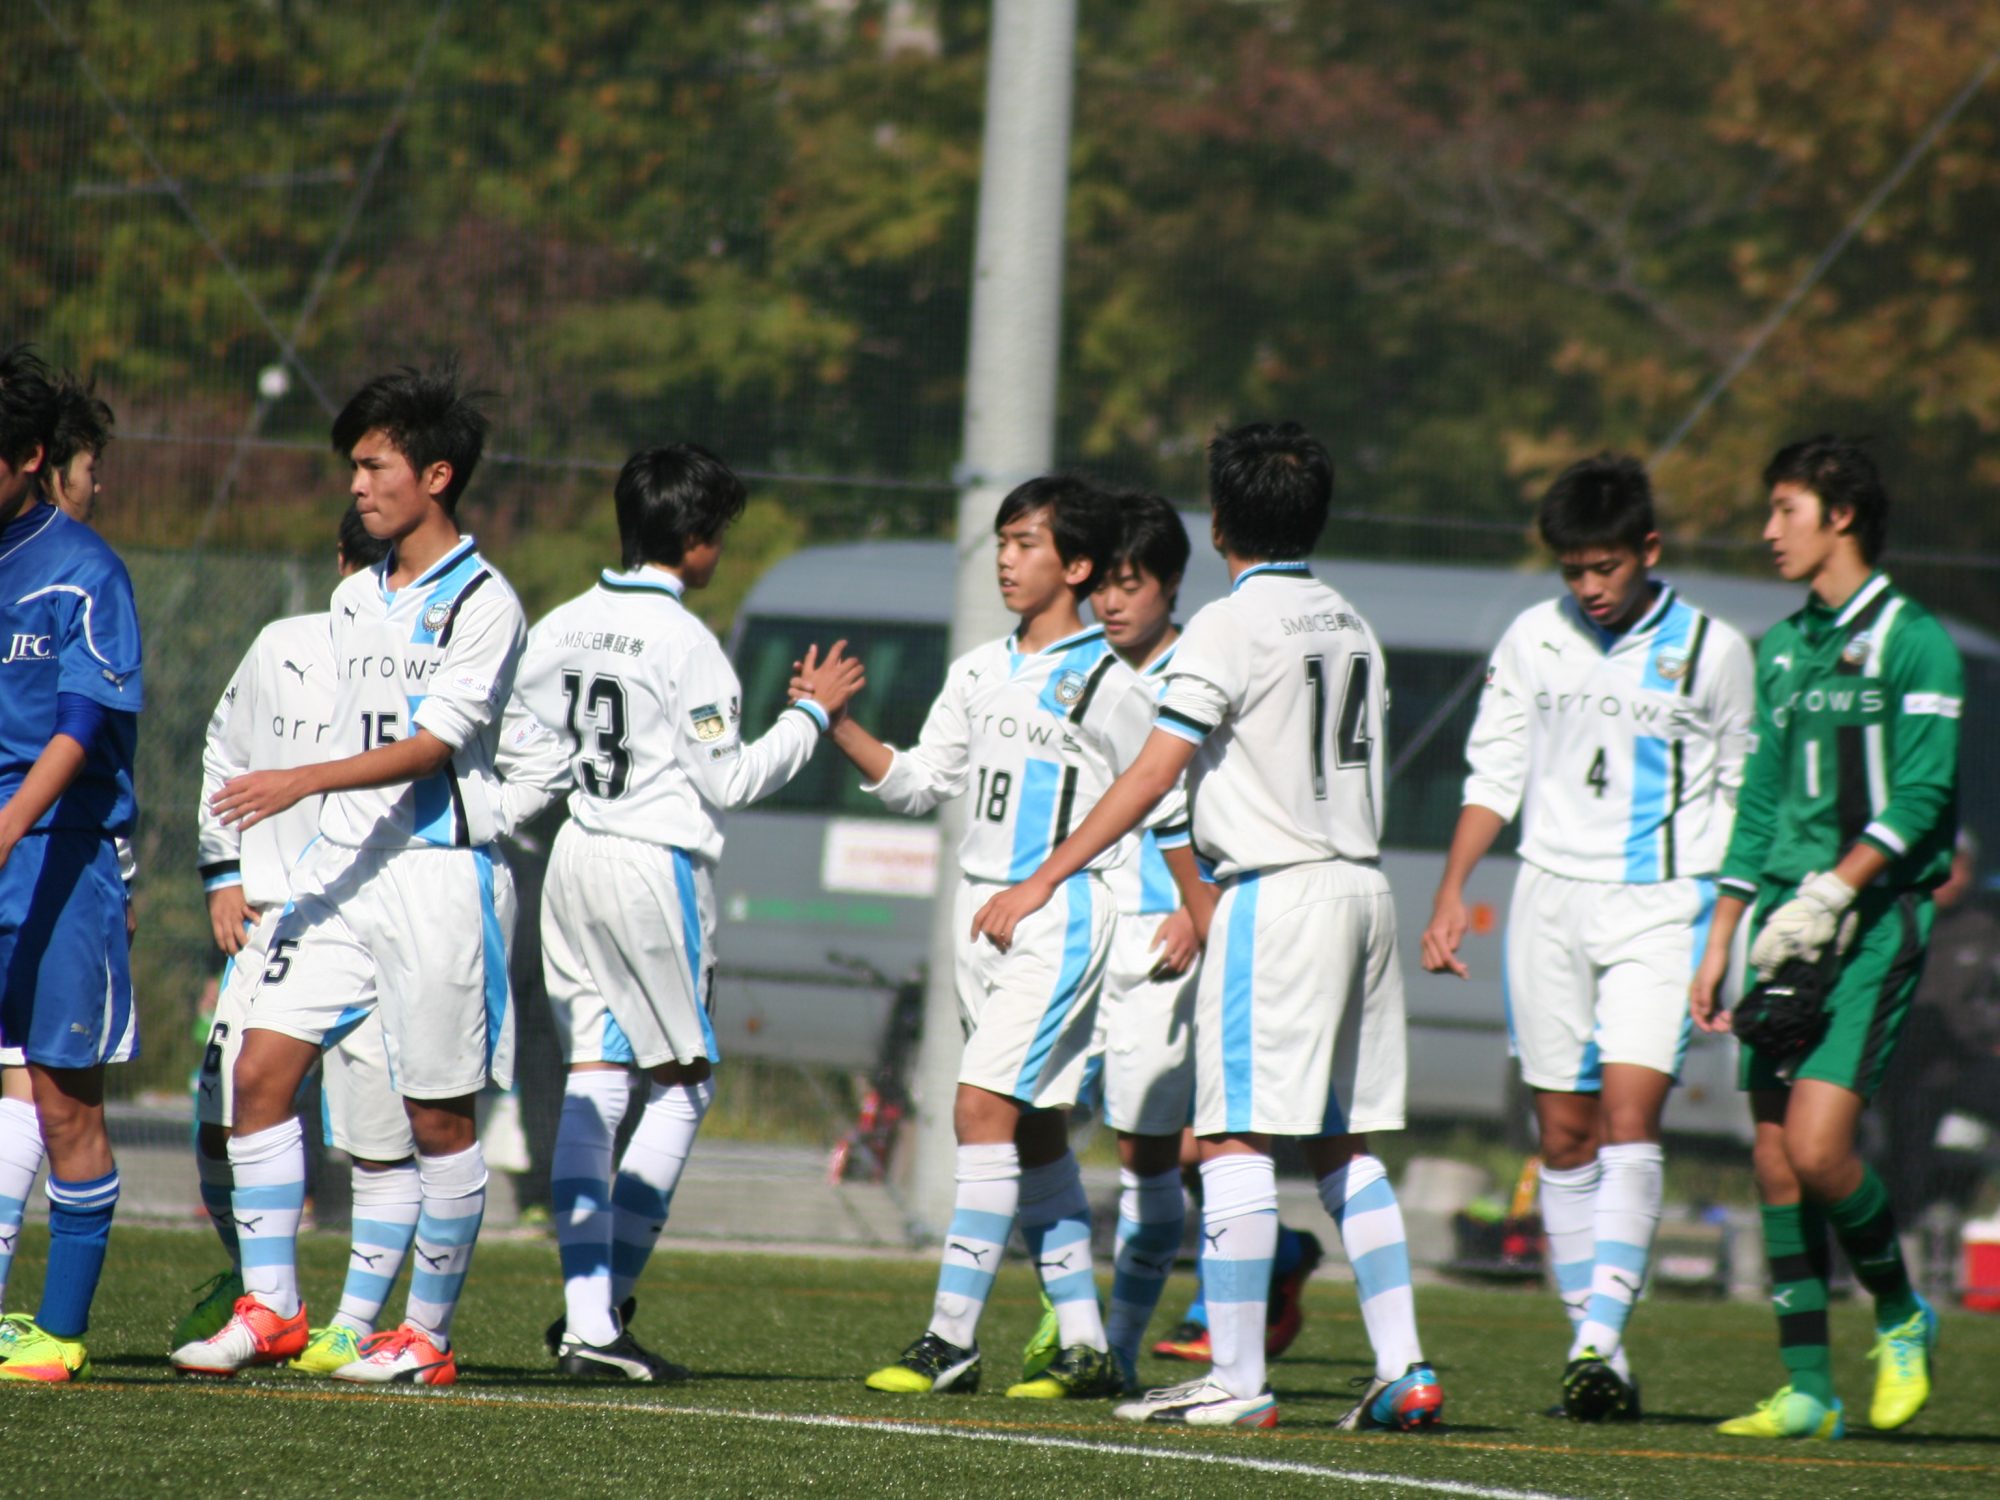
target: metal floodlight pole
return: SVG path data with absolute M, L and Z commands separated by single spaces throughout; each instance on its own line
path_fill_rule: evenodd
M 1047 471 L 1053 464 L 1076 20 L 1076 0 L 997 0 L 991 20 L 981 181 L 977 221 L 957 524 L 957 585 L 951 635 L 952 657 L 1009 632 L 1014 622 L 1000 603 L 993 568 L 992 519 L 1004 494 L 1024 479 Z M 934 1239 L 949 1223 L 954 1193 L 953 1103 L 962 1039 L 955 989 L 957 845 L 966 824 L 962 798 L 944 808 L 923 1033 L 914 1082 L 916 1121 L 909 1210 L 912 1233 Z

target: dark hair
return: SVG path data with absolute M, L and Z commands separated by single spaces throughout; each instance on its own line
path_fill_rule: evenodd
M 1208 444 L 1210 502 L 1218 541 L 1239 558 L 1285 560 L 1305 557 L 1316 544 L 1325 525 L 1334 487 L 1334 466 L 1323 445 L 1295 422 L 1272 423 L 1256 422 L 1219 432 Z
M 1823 434 L 1781 448 L 1765 468 L 1762 478 L 1766 489 L 1788 482 L 1814 493 L 1821 501 L 1821 526 L 1831 526 L 1833 509 L 1844 508 L 1852 512 L 1847 532 L 1856 539 L 1866 563 L 1874 564 L 1885 546 L 1890 501 L 1874 462 L 1858 443 Z
M 47 454 L 52 445 L 57 416 L 57 397 L 51 370 L 29 345 L 22 342 L 0 354 L 0 461 L 16 468 L 28 461 L 39 446 L 44 452 L 43 474 L 47 472 Z
M 647 562 L 678 566 L 688 545 L 713 541 L 743 512 L 748 498 L 744 485 L 718 456 L 696 443 L 678 443 L 634 453 L 623 466 L 615 486 L 615 502 L 624 566 L 631 569 Z
M 1552 483 L 1540 503 L 1538 519 L 1541 537 L 1550 550 L 1559 556 L 1597 548 L 1624 548 L 1642 556 L 1647 538 L 1657 532 L 1650 480 L 1640 460 L 1606 451 L 1571 464 Z
M 51 473 L 61 474 L 79 453 L 101 454 L 109 442 L 115 418 L 109 405 L 94 394 L 94 380 L 86 384 L 67 371 L 57 377 L 55 384 L 57 416 L 47 455 L 47 467 Z
M 335 419 L 330 434 L 334 450 L 346 456 L 368 432 L 381 430 L 419 476 L 439 460 L 450 465 L 452 478 L 439 499 L 446 512 L 452 514 L 478 463 L 490 422 L 474 403 L 481 393 L 461 390 L 456 361 L 449 359 L 428 373 L 407 365 L 370 381 L 351 398 Z
M 1128 563 L 1157 579 L 1171 591 L 1184 577 L 1191 549 L 1185 526 L 1175 508 L 1160 496 L 1146 492 L 1131 491 L 1114 494 L 1121 521 L 1121 537 L 1108 570 L 1114 571 Z
M 1050 475 L 1031 479 L 1014 488 L 1002 501 L 994 521 L 995 534 L 1028 514 L 1046 510 L 1048 527 L 1059 558 L 1067 565 L 1081 558 L 1091 562 L 1091 572 L 1071 588 L 1077 600 L 1087 598 L 1108 570 L 1119 545 L 1121 526 L 1119 509 L 1113 499 L 1082 478 L 1069 475 Z
M 377 538 L 367 531 L 359 513 L 357 505 L 350 503 L 341 517 L 338 529 L 338 547 L 346 566 L 356 569 L 370 567 L 382 561 L 393 549 L 390 540 Z

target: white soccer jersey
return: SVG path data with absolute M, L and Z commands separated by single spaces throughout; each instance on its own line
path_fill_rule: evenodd
M 1157 726 L 1199 746 L 1187 776 L 1194 845 L 1222 880 L 1240 873 L 1326 860 L 1376 861 L 1384 811 L 1386 675 L 1379 642 L 1369 626 L 1340 594 L 1315 578 L 1303 562 L 1257 564 L 1238 575 L 1230 594 L 1201 608 L 1178 641 Z
M 714 634 L 681 602 L 681 581 L 655 567 L 617 573 L 606 570 L 595 587 L 553 610 L 531 632 L 519 679 L 521 696 L 535 716 L 564 736 L 576 781 L 569 808 L 577 824 L 593 832 L 675 847 L 713 863 L 723 850 L 725 810 L 755 801 L 781 788 L 807 763 L 827 723 L 817 706 L 793 705 L 760 740 L 746 746 L 741 740 L 741 688 L 737 677 Z
M 1611 637 L 1594 625 L 1568 595 L 1527 609 L 1506 632 L 1492 658 L 1468 748 L 1464 801 L 1522 821 L 1521 858 L 1570 879 L 1638 883 L 1714 874 L 1726 850 L 1752 724 L 1754 672 L 1750 650 L 1739 632 L 1693 607 L 1664 585 L 1649 612 L 1627 632 Z
M 498 834 L 496 756 L 503 706 L 511 693 L 526 628 L 520 604 L 504 579 L 477 554 L 471 537 L 461 537 L 456 547 L 419 577 L 392 593 L 385 584 L 394 556 L 346 578 L 335 590 L 330 613 L 337 691 L 332 744 L 324 758 L 345 757 L 427 730 L 453 747 L 453 756 L 438 772 L 413 783 L 334 793 L 323 799 L 319 830 L 329 841 L 352 848 L 481 847 Z
M 1087 814 L 1115 778 L 1134 761 L 1150 732 L 1153 710 L 1152 689 L 1107 645 L 1101 626 L 1091 626 L 1031 654 L 1020 654 L 1013 636 L 979 647 L 952 663 L 915 746 L 897 751 L 881 782 L 863 786 L 896 812 L 921 815 L 950 797 L 969 792 L 972 812 L 959 852 L 962 872 L 973 880 L 1014 884 L 1030 875 Z M 1181 795 L 1173 792 L 1153 818 L 1169 826 L 1181 816 Z M 1126 856 L 1123 840 L 1100 855 L 1090 868 L 1109 869 Z
M 351 753 L 351 747 L 337 747 L 332 740 L 335 675 L 329 616 L 323 612 L 280 619 L 263 628 L 245 655 L 211 715 L 204 746 L 198 821 L 198 858 L 205 887 L 211 890 L 241 880 L 245 900 L 260 911 L 287 900 L 289 871 L 301 851 L 319 831 L 319 800 L 307 800 L 244 831 L 220 821 L 209 802 L 225 782 L 252 769 L 290 769 Z
M 1127 838 L 1125 855 L 1104 874 L 1118 912 L 1123 916 L 1160 915 L 1172 912 L 1181 904 L 1178 888 L 1162 854 L 1163 849 L 1187 846 L 1190 837 L 1185 813 L 1177 808 L 1163 825 L 1157 809 L 1146 825 Z M 1156 695 L 1165 686 L 1167 670 L 1177 648 L 1178 641 L 1145 666 L 1141 675 Z

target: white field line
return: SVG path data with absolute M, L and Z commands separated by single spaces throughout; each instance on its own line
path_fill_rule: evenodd
M 1468 1482 L 1342 1469 L 1290 1460 L 1170 1447 L 930 1425 L 866 1417 L 582 1400 L 514 1393 L 383 1386 L 382 1393 L 410 1399 L 434 1399 L 448 1404 L 517 1405 L 650 1416 L 706 1419 L 860 1431 L 877 1435 L 937 1438 L 1099 1454 L 1172 1463 L 1201 1464 L 1261 1473 L 1295 1476 L 1361 1486 L 1392 1487 L 1485 1500 L 1571 1500 L 1551 1492 L 1497 1487 Z M 248 1387 L 216 1394 L 253 1395 Z

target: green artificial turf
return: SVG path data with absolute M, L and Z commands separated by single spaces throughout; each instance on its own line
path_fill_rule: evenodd
M 1446 1429 L 1414 1437 L 1334 1431 L 1368 1359 L 1350 1285 L 1326 1279 L 1309 1288 L 1306 1331 L 1272 1373 L 1283 1421 L 1277 1432 L 1235 1434 L 1142 1429 L 1110 1419 L 1107 1403 L 1039 1404 L 1001 1398 L 1038 1311 L 1030 1273 L 1017 1262 L 1003 1272 L 983 1328 L 987 1385 L 980 1395 L 898 1399 L 865 1391 L 859 1379 L 922 1330 L 933 1273 L 926 1262 L 662 1250 L 641 1285 L 636 1334 L 696 1370 L 698 1379 L 672 1388 L 573 1383 L 552 1375 L 540 1331 L 560 1307 L 556 1252 L 549 1241 L 499 1238 L 480 1245 L 456 1332 L 463 1368 L 459 1385 L 440 1392 L 358 1391 L 273 1370 L 216 1383 L 176 1381 L 165 1366 L 165 1337 L 190 1288 L 217 1269 L 218 1251 L 206 1232 L 118 1228 L 89 1341 L 97 1378 L 65 1389 L 0 1389 L 1 1493 L 16 1495 L 466 1496 L 487 1500 L 618 1494 L 713 1496 L 1411 1495 L 1527 1492 L 1589 1497 L 1990 1496 L 2000 1493 L 2000 1319 L 1948 1312 L 1932 1405 L 1900 1435 L 1867 1429 L 1869 1317 L 1859 1304 L 1834 1311 L 1836 1377 L 1854 1415 L 1850 1439 L 1838 1444 L 1759 1444 L 1715 1436 L 1713 1422 L 1748 1409 L 1783 1381 L 1764 1308 L 1655 1298 L 1641 1307 L 1631 1343 L 1650 1416 L 1642 1425 L 1582 1427 L 1545 1417 L 1567 1338 L 1550 1295 L 1454 1288 L 1420 1288 L 1419 1319 L 1447 1393 Z M 333 1310 L 346 1242 L 312 1235 L 304 1243 L 306 1293 L 319 1318 Z M 8 1306 L 32 1309 L 46 1238 L 31 1228 L 18 1261 Z M 1148 1358 L 1141 1377 L 1163 1384 L 1194 1372 L 1188 1366 Z M 1187 1297 L 1189 1280 L 1177 1275 L 1156 1331 Z M 811 1418 L 859 1419 L 868 1425 L 805 1426 Z

